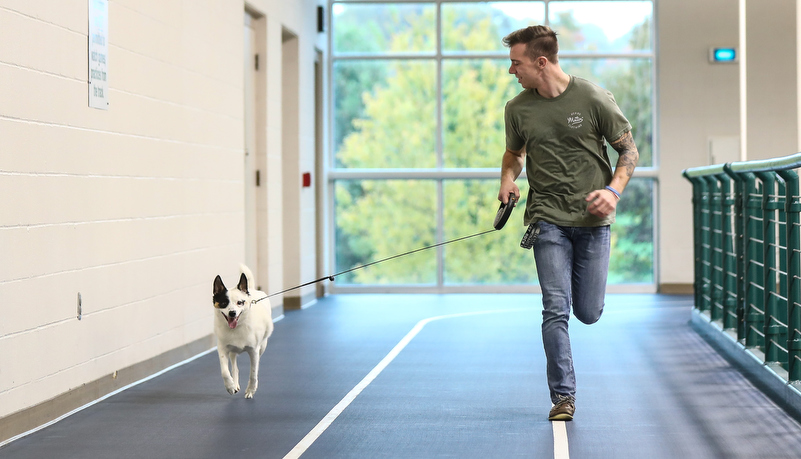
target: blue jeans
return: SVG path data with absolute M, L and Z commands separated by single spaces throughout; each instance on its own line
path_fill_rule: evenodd
M 592 324 L 599 320 L 603 311 L 610 252 L 610 227 L 563 227 L 540 221 L 540 234 L 533 247 L 543 299 L 543 312 L 542 335 L 547 364 L 547 375 L 551 399 L 555 404 L 560 396 L 575 397 L 576 385 L 568 328 L 571 306 L 575 317 L 585 324 Z

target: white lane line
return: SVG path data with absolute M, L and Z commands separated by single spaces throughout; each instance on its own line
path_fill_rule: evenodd
M 311 431 L 286 455 L 283 459 L 297 459 L 311 446 L 334 421 L 355 399 L 394 359 L 428 323 L 439 320 L 476 315 L 524 311 L 531 308 L 518 308 L 514 309 L 483 311 L 462 313 L 438 316 L 425 319 L 418 322 L 408 334 L 362 379 Z
M 565 421 L 552 421 L 554 444 L 554 459 L 569 459 L 569 447 Z

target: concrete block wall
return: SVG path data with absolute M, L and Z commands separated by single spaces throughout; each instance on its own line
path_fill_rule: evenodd
M 268 183 L 260 202 L 263 234 L 270 240 L 258 253 L 265 290 L 283 287 L 283 247 L 308 236 L 300 233 L 286 241 L 282 232 L 282 137 L 302 134 L 281 131 L 281 29 L 290 28 L 298 37 L 298 74 L 313 75 L 315 48 L 325 49 L 316 28 L 316 0 L 242 2 L 231 0 L 109 0 L 109 111 L 88 108 L 87 0 L 0 0 L 0 194 L 4 197 L 0 212 L 0 301 L 9 312 L 0 325 L 0 420 L 189 344 L 212 341 L 211 282 L 217 273 L 232 285 L 244 258 L 243 63 L 243 17 L 246 7 L 262 17 L 264 27 L 259 46 L 269 53 L 260 88 L 263 140 L 260 167 Z M 299 105 L 298 124 L 314 125 L 308 102 Z M 298 93 L 314 94 L 313 79 L 301 79 Z M 78 320 L 78 296 L 83 310 Z M 314 209 L 314 201 L 301 203 Z M 315 240 L 312 223 L 309 239 Z

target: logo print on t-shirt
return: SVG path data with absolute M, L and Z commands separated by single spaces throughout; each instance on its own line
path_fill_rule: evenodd
M 584 118 L 580 112 L 572 112 L 567 119 L 568 126 L 572 129 L 576 129 L 580 128 L 583 124 Z

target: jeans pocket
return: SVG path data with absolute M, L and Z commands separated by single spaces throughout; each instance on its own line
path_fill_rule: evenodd
M 560 231 L 560 228 L 556 225 L 544 221 L 540 221 L 536 223 L 539 229 L 538 236 L 537 240 L 540 241 L 544 239 L 550 238 L 552 239 L 555 233 Z

